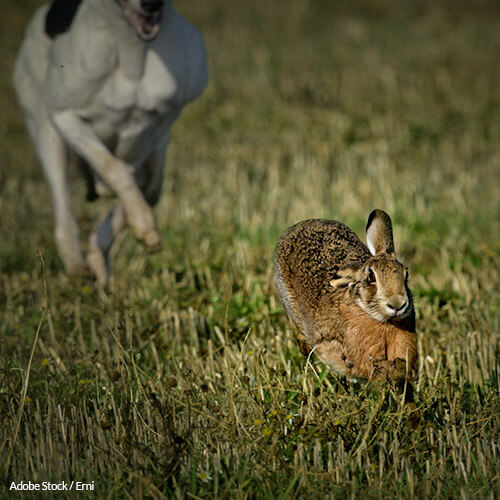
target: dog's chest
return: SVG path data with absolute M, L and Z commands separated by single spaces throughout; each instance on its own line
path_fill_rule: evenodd
M 140 133 L 168 115 L 174 106 L 178 88 L 178 78 L 173 74 L 153 51 L 148 51 L 145 59 L 143 72 L 141 78 L 136 81 L 130 80 L 119 67 L 113 70 L 93 100 L 89 117 L 98 132 L 102 131 L 102 135 L 108 135 L 112 130 L 119 134 L 133 135 Z

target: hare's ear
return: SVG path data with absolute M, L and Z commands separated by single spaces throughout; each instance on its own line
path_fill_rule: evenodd
M 334 288 L 340 288 L 345 287 L 351 285 L 360 280 L 359 272 L 359 268 L 347 268 L 336 271 L 333 277 L 329 282 L 330 286 Z
M 384 254 L 394 255 L 395 252 L 394 247 L 392 225 L 391 219 L 387 213 L 379 209 L 375 209 L 369 215 L 366 228 L 367 245 L 372 255 Z

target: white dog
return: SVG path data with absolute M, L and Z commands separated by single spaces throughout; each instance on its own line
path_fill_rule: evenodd
M 55 0 L 51 6 L 40 7 L 28 26 L 17 60 L 14 73 L 14 85 L 26 116 L 27 126 L 47 178 L 53 198 L 55 215 L 55 234 L 59 252 L 68 273 L 79 273 L 86 268 L 80 244 L 78 229 L 72 207 L 67 171 L 70 157 L 75 156 L 88 175 L 90 199 L 111 190 L 118 196 L 118 202 L 90 235 L 87 264 L 100 283 L 107 283 L 109 270 L 108 254 L 116 235 L 128 224 L 138 239 L 150 248 L 160 244 L 151 208 L 157 201 L 160 193 L 170 127 L 186 104 L 202 92 L 207 82 L 206 56 L 202 38 L 197 30 L 172 9 L 171 0 Z

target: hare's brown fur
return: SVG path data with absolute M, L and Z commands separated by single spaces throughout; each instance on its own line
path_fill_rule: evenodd
M 279 289 L 286 310 L 292 322 L 299 347 L 305 355 L 312 351 L 334 371 L 352 377 L 374 380 L 378 379 L 406 377 L 415 365 L 417 353 L 416 349 L 415 320 L 411 294 L 407 287 L 404 266 L 396 260 L 393 254 L 392 229 L 389 216 L 381 211 L 373 211 L 368 221 L 371 250 L 377 253 L 374 257 L 354 232 L 341 222 L 316 219 L 302 222 L 288 229 L 280 239 L 276 247 L 275 258 Z M 365 275 L 373 268 L 379 282 L 377 286 L 369 284 Z M 388 316 L 388 312 L 399 307 L 404 311 L 400 316 Z

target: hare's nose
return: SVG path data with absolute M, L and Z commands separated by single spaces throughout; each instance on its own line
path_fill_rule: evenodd
M 404 311 L 408 305 L 408 302 L 406 298 L 402 297 L 392 297 L 391 299 L 386 302 L 386 306 L 391 313 L 395 315 Z

